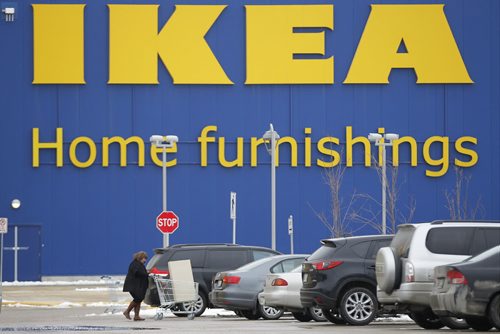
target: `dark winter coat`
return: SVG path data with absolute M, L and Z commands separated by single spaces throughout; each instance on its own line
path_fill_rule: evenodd
M 146 269 L 144 265 L 138 260 L 134 260 L 130 264 L 123 288 L 123 292 L 130 292 L 134 298 L 143 300 L 148 286 L 148 274 Z

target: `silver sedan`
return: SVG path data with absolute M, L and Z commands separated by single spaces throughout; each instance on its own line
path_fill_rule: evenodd
M 263 292 L 259 293 L 258 297 L 260 305 L 270 306 L 292 312 L 293 316 L 298 320 L 302 322 L 306 322 L 311 320 L 320 321 L 327 321 L 320 308 L 304 308 L 300 301 L 300 291 L 302 284 L 301 265 L 290 272 L 277 274 L 268 274 L 266 280 Z
M 211 301 L 215 306 L 224 308 L 230 310 L 251 320 L 254 320 L 262 317 L 266 319 L 278 319 L 283 314 L 283 310 L 278 309 L 258 303 L 258 293 L 263 290 L 265 281 L 267 274 L 288 272 L 294 269 L 302 263 L 308 255 L 304 254 L 297 255 L 278 255 L 258 260 L 231 271 L 217 273 L 213 282 L 213 288 L 209 296 Z

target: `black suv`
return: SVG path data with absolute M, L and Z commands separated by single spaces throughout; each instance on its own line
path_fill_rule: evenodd
M 218 272 L 236 269 L 241 266 L 259 259 L 280 254 L 280 253 L 268 248 L 252 246 L 245 246 L 230 244 L 182 244 L 164 248 L 154 249 L 155 255 L 151 258 L 146 267 L 148 271 L 153 274 L 157 274 L 168 275 L 168 262 L 190 259 L 195 282 L 199 283 L 199 294 L 197 302 L 193 305 L 189 303 L 177 305 L 178 311 L 188 311 L 192 312 L 197 316 L 201 315 L 209 305 L 208 294 L 211 290 L 213 277 Z M 144 302 L 155 307 L 160 305 L 158 294 L 154 281 L 150 276 L 149 281 L 149 285 Z M 178 313 L 173 313 L 181 317 L 186 314 L 181 312 Z
M 374 319 L 378 311 L 378 302 L 376 296 L 375 258 L 379 249 L 389 245 L 393 237 L 391 234 L 382 236 L 365 236 L 321 240 L 323 246 L 313 253 L 302 266 L 302 276 L 303 286 L 300 293 L 301 302 L 304 307 L 318 307 L 322 308 L 324 316 L 330 321 L 337 324 L 366 325 Z

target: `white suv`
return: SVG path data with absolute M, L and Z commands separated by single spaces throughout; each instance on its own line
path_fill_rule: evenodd
M 377 297 L 380 303 L 399 312 L 408 312 L 418 325 L 427 329 L 436 329 L 445 326 L 455 329 L 467 328 L 467 324 L 454 318 L 440 318 L 433 314 L 430 305 L 430 297 L 434 281 L 434 267 L 451 263 L 462 261 L 469 257 L 480 253 L 490 248 L 500 244 L 500 221 L 466 221 L 462 222 L 444 221 L 436 221 L 429 223 L 400 225 L 396 234 L 389 247 L 380 248 L 376 258 Z

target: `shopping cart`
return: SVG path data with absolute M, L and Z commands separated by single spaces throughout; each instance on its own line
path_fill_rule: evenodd
M 198 297 L 198 283 L 196 282 L 173 280 L 161 275 L 151 274 L 157 288 L 160 304 L 154 317 L 155 320 L 161 320 L 167 310 L 173 311 L 177 314 L 187 314 L 188 319 L 191 320 L 195 317 L 194 311 L 194 305 Z M 177 309 L 177 304 L 184 303 L 184 309 L 189 311 L 184 311 Z M 187 307 L 185 306 L 191 304 L 193 307 Z
M 114 314 L 122 311 L 123 305 L 120 304 L 119 299 L 120 292 L 122 291 L 121 287 L 122 281 L 115 279 L 108 275 L 104 275 L 100 277 L 104 282 L 106 284 L 109 298 L 109 304 L 105 309 L 104 313 L 110 313 Z

